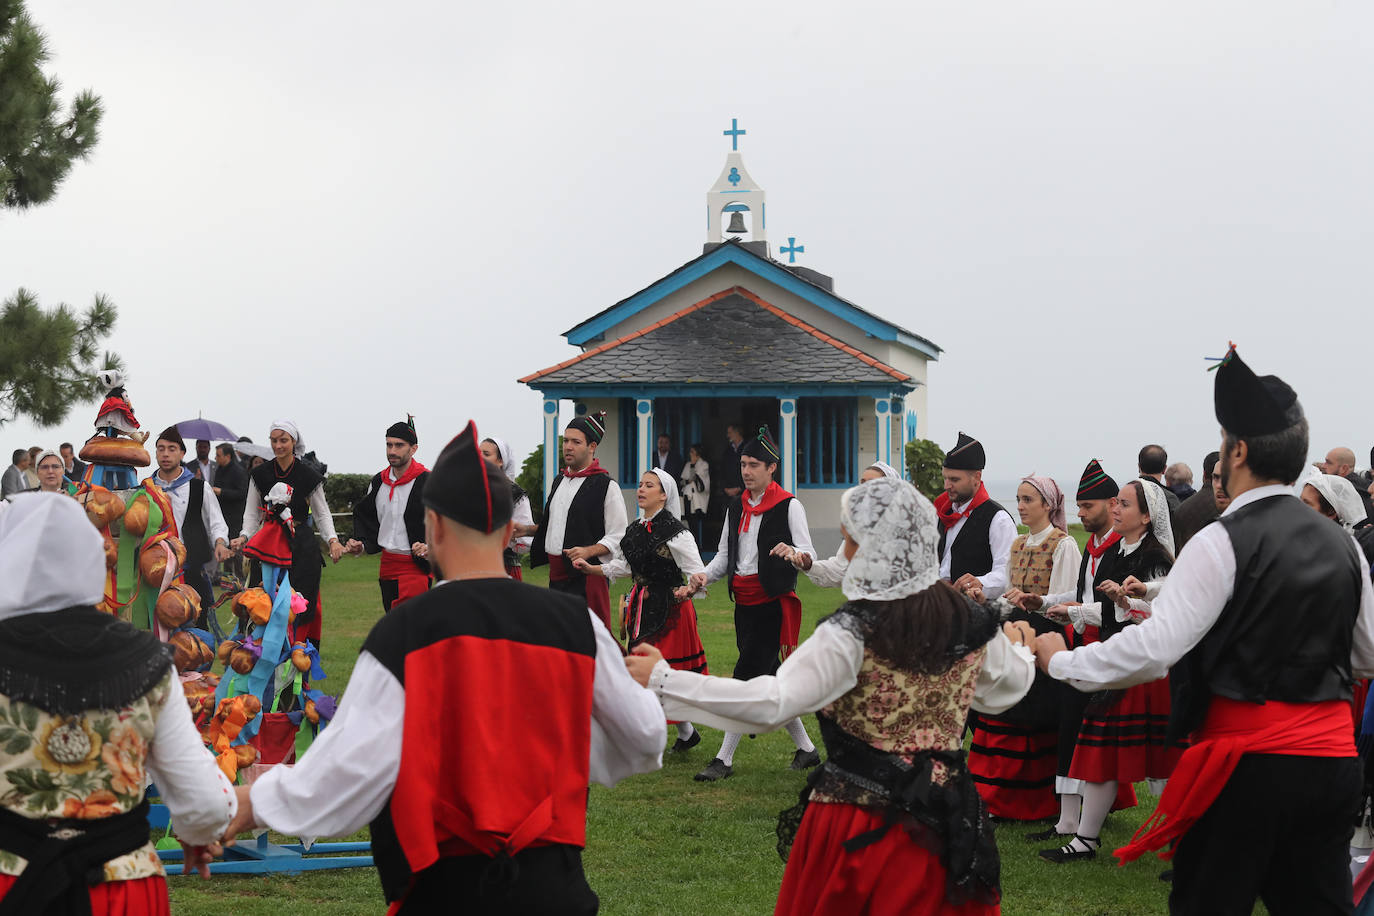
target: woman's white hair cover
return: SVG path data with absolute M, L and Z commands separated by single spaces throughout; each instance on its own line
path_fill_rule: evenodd
M 88 518 L 83 508 L 67 494 L 34 492 L 17 495 L 0 518 L 0 620 L 25 614 L 50 612 L 76 606 L 93 607 L 103 600 L 106 575 L 104 540 Z
M 939 578 L 937 514 L 932 504 L 909 483 L 898 479 L 883 477 L 862 484 L 845 492 L 842 501 L 842 525 L 859 547 L 847 569 L 841 589 L 850 600 L 889 601 L 916 594 L 933 585 Z

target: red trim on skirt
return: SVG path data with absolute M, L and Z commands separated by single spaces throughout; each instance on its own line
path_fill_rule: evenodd
M 975 725 L 968 757 L 968 766 L 978 792 L 992 816 L 1017 820 L 1038 820 L 1058 814 L 1059 804 L 1054 789 L 1057 766 L 1058 731 L 1031 731 L 994 716 L 980 714 Z
M 631 649 L 638 644 L 646 642 L 658 648 L 672 669 L 709 674 L 705 652 L 699 636 L 696 614 L 692 600 L 685 600 L 676 608 L 676 619 L 673 625 L 653 638 L 633 640 L 626 647 Z
M 392 605 L 392 610 L 406 600 L 424 594 L 430 586 L 430 576 L 421 569 L 411 554 L 402 554 L 382 551 L 379 572 L 379 579 L 397 581 L 398 594 Z
M 954 907 L 945 900 L 946 871 L 936 855 L 918 845 L 900 828 L 889 829 L 879 841 L 852 853 L 841 847 L 846 840 L 882 825 L 881 816 L 859 806 L 813 801 L 806 810 L 785 869 L 775 913 L 795 916 L 845 916 L 862 912 L 868 916 L 926 916 L 982 916 L 1000 913 L 1000 905 L 971 902 Z
M 101 883 L 88 887 L 92 916 L 170 916 L 169 896 L 165 879 L 159 875 L 142 878 Z M 16 876 L 0 875 L 0 900 L 18 880 Z
M 1128 688 L 1110 709 L 1102 713 L 1086 713 L 1079 734 L 1069 772 L 1069 777 L 1099 783 L 1115 780 L 1122 783 L 1135 783 L 1148 778 L 1163 779 L 1169 777 L 1183 752 L 1183 747 L 1170 745 L 1166 739 L 1170 709 L 1169 682 L 1166 678 Z

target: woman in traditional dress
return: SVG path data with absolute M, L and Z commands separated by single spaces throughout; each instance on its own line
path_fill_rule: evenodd
M 573 564 L 583 574 L 604 576 L 609 580 L 631 575 L 635 583 L 623 606 L 621 630 L 630 648 L 643 644 L 654 645 L 673 669 L 708 674 L 706 657 L 698 634 L 696 613 L 691 598 L 679 597 L 674 591 L 685 585 L 688 576 L 705 570 L 694 540 L 681 521 L 681 512 L 675 479 L 660 467 L 643 474 L 637 492 L 637 503 L 643 514 L 629 525 L 610 561 L 595 566 L 580 559 Z M 677 721 L 678 736 L 671 751 L 684 752 L 700 742 L 701 737 L 690 721 Z
M 689 460 L 683 469 L 681 477 L 681 492 L 684 498 L 685 520 L 699 548 L 703 543 L 706 519 L 709 511 L 711 484 L 709 464 L 703 456 L 702 447 L 699 443 L 689 446 Z
M 1116 801 L 1119 784 L 1167 780 L 1183 750 L 1166 739 L 1171 702 L 1168 677 L 1120 691 L 1108 691 L 1093 696 L 1084 715 L 1069 772 L 1083 799 L 1078 831 L 1064 846 L 1039 851 L 1041 857 L 1056 864 L 1096 857 L 1102 825 Z M 1084 605 L 1085 610 L 1096 608 L 1101 618 L 1087 623 L 1098 626 L 1102 642 L 1151 616 L 1150 598 L 1131 597 L 1127 580 L 1134 579 L 1147 595 L 1157 594 L 1158 587 L 1173 565 L 1173 543 L 1167 503 L 1160 485 L 1137 479 L 1122 485 L 1113 513 L 1114 529 L 1120 533 L 1119 556 L 1112 567 L 1120 581 L 1103 582 L 1099 589 L 1116 603 L 1112 606 Z
M 237 808 L 234 791 L 202 743 L 171 660 L 157 638 L 93 607 L 103 599 L 106 572 L 103 541 L 78 503 L 63 494 L 39 493 L 16 500 L 0 520 L 0 642 L 0 717 L 6 733 L 0 752 L 0 884 L 0 911 L 26 914 L 83 912 L 101 916 L 137 916 L 170 913 L 164 869 L 150 839 L 145 785 L 155 780 L 186 854 L 184 874 L 194 868 L 208 878 L 208 863 Z
M 842 586 L 849 602 L 817 625 L 814 633 L 772 675 L 739 681 L 672 670 L 652 647 L 638 647 L 626 662 L 635 678 L 658 694 L 669 717 L 686 717 L 730 731 L 766 732 L 799 715 L 816 710 L 828 758 L 809 780 L 802 806 L 783 813 L 779 825 L 779 852 L 790 855 L 776 908 L 778 914 L 991 914 L 999 911 L 999 862 L 991 825 L 968 772 L 960 741 L 969 707 L 996 713 L 1015 705 L 1032 684 L 1034 667 L 1027 641 L 1033 631 L 1023 622 L 1000 624 L 998 611 L 962 596 L 939 577 L 937 515 L 932 505 L 907 482 L 885 478 L 858 485 L 842 498 L 842 525 L 855 550 Z
M 779 545 L 787 550 L 787 558 L 799 570 L 805 573 L 814 584 L 823 588 L 835 588 L 841 585 L 851 557 L 850 543 L 842 537 L 841 541 L 834 555 L 825 559 L 813 559 L 807 554 L 800 554 L 788 545 Z M 859 483 L 863 483 L 885 477 L 897 480 L 901 479 L 895 468 L 883 462 L 875 462 L 862 472 Z
M 510 483 L 513 505 L 512 521 L 515 525 L 511 540 L 503 554 L 507 574 L 517 580 L 522 580 L 520 555 L 528 553 L 532 538 L 539 528 L 534 523 L 530 501 L 527 494 L 516 482 L 518 471 L 511 449 L 504 439 L 490 437 L 482 440 L 480 446 L 483 456 L 502 470 Z
M 238 551 L 263 526 L 266 495 L 280 482 L 291 488 L 289 507 L 292 527 L 290 578 L 291 587 L 307 601 L 307 610 L 297 615 L 293 625 L 292 641 L 306 639 L 318 648 L 322 634 L 320 588 L 323 559 L 316 533 L 327 542 L 331 561 L 336 564 L 345 551 L 339 540 L 325 496 L 322 475 L 300 460 L 304 449 L 299 429 L 292 420 L 277 420 L 270 429 L 270 441 L 275 460 L 257 466 L 251 473 L 241 534 L 231 545 Z M 255 563 L 249 584 L 256 585 L 261 583 L 260 567 Z

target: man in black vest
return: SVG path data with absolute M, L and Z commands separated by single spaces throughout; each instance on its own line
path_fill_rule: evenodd
M 944 492 L 933 501 L 941 523 L 939 546 L 941 576 L 963 591 L 981 589 L 986 598 L 996 598 L 1005 591 L 1009 580 L 1007 570 L 1011 546 L 1017 535 L 1016 526 L 1008 512 L 999 504 L 991 500 L 981 478 L 986 462 L 984 450 L 980 442 L 960 431 L 957 445 L 946 456 L 943 467 Z
M 776 673 L 784 655 L 797 647 L 802 607 L 795 593 L 797 570 L 791 558 L 806 566 L 815 558 L 803 505 L 773 480 L 779 461 L 779 452 L 765 429 L 760 429 L 759 436 L 742 445 L 739 466 L 745 492 L 730 501 L 717 552 L 704 573 L 694 574 L 679 593 L 684 596 L 724 577 L 735 602 L 734 620 L 739 657 L 732 676 L 743 680 Z M 743 734 L 727 732 L 718 755 L 694 778 L 698 781 L 714 781 L 732 776 L 733 756 Z M 799 717 L 784 726 L 797 748 L 790 767 L 800 770 L 818 765 L 821 760 Z
M 580 558 L 596 565 L 616 548 L 628 524 L 624 499 L 619 488 L 596 458 L 596 451 L 605 431 L 605 413 L 577 416 L 566 428 L 563 441 L 564 470 L 552 483 L 538 530 L 531 544 L 531 567 L 549 564 L 549 588 L 580 596 L 614 634 L 610 612 L 609 583 L 604 577 L 583 575 L 572 564 Z
M 385 613 L 403 601 L 423 594 L 430 587 L 430 570 L 425 539 L 423 491 L 430 472 L 414 456 L 419 444 L 412 416 L 405 421 L 398 421 L 387 429 L 385 437 L 387 468 L 373 477 L 365 494 L 353 508 L 353 534 L 345 548 L 354 555 L 382 553 L 379 575 L 379 584 Z
M 1215 412 L 1222 429 L 1219 470 L 1231 502 L 1218 521 L 1194 535 L 1153 602 L 1153 616 L 1110 639 L 1066 652 L 1062 637 L 1050 633 L 1037 638 L 1036 653 L 1042 669 L 1082 690 L 1119 689 L 1171 675 L 1175 694 L 1170 726 L 1176 736 L 1191 736 L 1191 744 L 1173 773 L 1150 826 L 1116 853 L 1124 862 L 1171 842 L 1177 842 L 1170 910 L 1175 914 L 1249 913 L 1258 896 L 1272 914 L 1350 914 L 1353 909 L 1348 847 L 1361 790 L 1361 766 L 1355 750 L 1350 707 L 1353 679 L 1374 675 L 1374 590 L 1352 537 L 1300 503 L 1290 488 L 1305 467 L 1309 427 L 1294 391 L 1276 376 L 1256 377 L 1232 347 L 1216 372 Z
M 172 506 L 177 533 L 186 548 L 186 558 L 183 568 L 185 582 L 193 587 L 201 597 L 203 619 L 213 599 L 210 583 L 205 571 L 206 563 L 224 561 L 232 555 L 228 547 L 228 530 L 214 491 L 181 464 L 186 452 L 184 440 L 173 425 L 163 431 L 157 439 L 155 448 L 158 471 L 148 479 L 165 492 Z

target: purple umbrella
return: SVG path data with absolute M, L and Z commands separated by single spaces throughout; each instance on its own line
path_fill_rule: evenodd
M 202 418 L 198 418 L 178 422 L 174 425 L 183 438 L 188 440 L 201 439 L 211 441 L 232 441 L 237 439 L 236 434 L 222 423 Z

